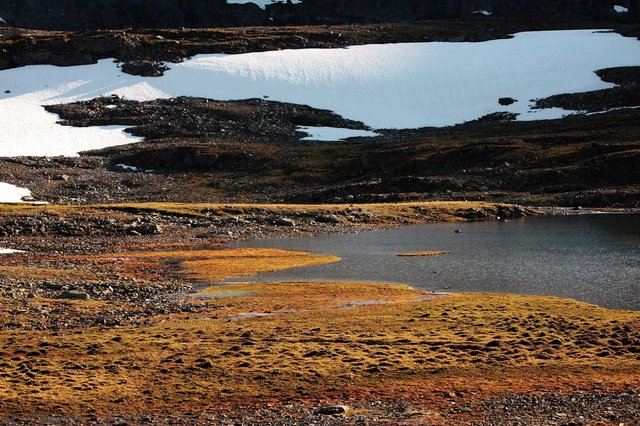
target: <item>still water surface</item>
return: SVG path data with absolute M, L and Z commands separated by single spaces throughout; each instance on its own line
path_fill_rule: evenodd
M 354 234 L 300 238 L 271 239 L 236 243 L 234 247 L 269 247 L 339 255 L 343 260 L 332 264 L 286 270 L 258 276 L 248 279 L 254 281 L 311 281 L 334 280 L 385 282 L 402 282 L 424 290 L 462 292 L 497 292 L 568 297 L 611 308 L 640 310 L 640 214 L 601 214 L 594 215 L 531 217 L 505 222 L 485 222 L 454 224 L 447 223 L 412 226 Z M 448 255 L 425 257 L 398 257 L 400 253 L 424 250 L 440 250 L 451 251 Z M 456 228 L 463 232 L 455 233 Z

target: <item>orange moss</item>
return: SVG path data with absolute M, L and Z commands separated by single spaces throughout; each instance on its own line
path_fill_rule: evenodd
M 136 252 L 127 252 L 114 255 L 100 255 L 93 257 L 105 261 L 116 261 L 128 266 L 133 270 L 141 264 L 148 266 L 155 263 L 165 265 L 169 262 L 179 261 L 184 274 L 193 279 L 203 282 L 218 282 L 228 278 L 252 275 L 289 268 L 315 265 L 338 261 L 338 257 L 326 255 L 321 255 L 275 249 L 265 249 L 247 248 L 245 249 L 189 250 Z

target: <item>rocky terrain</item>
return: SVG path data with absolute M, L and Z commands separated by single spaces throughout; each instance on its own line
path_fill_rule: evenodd
M 349 405 L 296 404 L 291 403 L 284 407 L 248 407 L 230 412 L 194 412 L 182 415 L 174 413 L 159 417 L 146 415 L 138 416 L 114 416 L 103 418 L 95 416 L 72 418 L 51 416 L 50 421 L 60 424 L 71 424 L 75 422 L 92 421 L 97 424 L 124 424 L 177 425 L 261 424 L 277 426 L 298 426 L 385 425 L 442 425 L 451 424 L 481 426 L 510 426 L 515 421 L 524 426 L 534 426 L 546 424 L 565 425 L 610 425 L 623 423 L 633 425 L 640 415 L 638 411 L 639 395 L 635 392 L 612 392 L 604 394 L 588 394 L 577 397 L 550 397 L 513 394 L 490 400 L 480 404 L 462 396 L 449 397 L 451 406 L 437 413 L 417 406 L 413 400 L 377 401 L 355 401 Z M 0 426 L 29 425 L 42 419 L 28 418 L 8 421 L 0 420 Z M 467 412 L 481 413 L 485 420 L 470 420 Z M 516 418 L 512 417 L 515 410 L 520 414 Z
M 637 0 L 598 1 L 586 0 L 563 2 L 548 0 L 491 0 L 475 1 L 465 0 L 454 2 L 431 0 L 364 1 L 360 0 L 307 0 L 300 2 L 285 1 L 268 4 L 263 10 L 255 4 L 229 4 L 224 0 L 191 0 L 184 2 L 173 0 L 142 1 L 124 0 L 115 1 L 99 0 L 84 1 L 74 0 L 59 1 L 49 0 L 9 0 L 0 5 L 0 14 L 9 25 L 28 28 L 74 30 L 139 27 L 146 28 L 189 27 L 220 27 L 258 25 L 300 25 L 372 23 L 381 22 L 401 22 L 491 15 L 500 17 L 521 18 L 562 18 L 571 20 L 616 22 L 620 21 L 637 22 L 640 8 Z M 625 6 L 627 12 L 616 12 L 613 5 Z
M 95 63 L 99 59 L 114 58 L 126 64 L 140 62 L 157 67 L 162 61 L 179 62 L 185 58 L 202 53 L 223 53 L 227 54 L 303 48 L 326 48 L 377 43 L 389 43 L 435 41 L 463 41 L 476 42 L 508 37 L 513 33 L 525 31 L 564 29 L 602 28 L 602 22 L 585 22 L 554 19 L 522 19 L 485 17 L 481 19 L 474 18 L 392 24 L 299 26 L 275 27 L 134 29 L 85 31 L 78 32 L 46 31 L 0 26 L 0 70 L 27 65 L 46 64 L 65 66 Z M 605 25 L 627 36 L 640 36 L 637 24 L 609 22 Z M 141 74 L 149 68 L 135 66 L 130 69 Z
M 81 126 L 115 124 L 128 126 L 133 134 L 146 137 L 146 142 L 86 153 L 78 158 L 1 158 L 0 181 L 28 186 L 38 199 L 62 203 L 92 203 L 136 200 L 140 201 L 363 202 L 448 199 L 453 200 L 487 200 L 534 205 L 637 207 L 639 202 L 638 175 L 638 67 L 598 70 L 601 79 L 618 84 L 615 88 L 593 92 L 562 95 L 536 100 L 539 107 L 562 107 L 577 114 L 562 120 L 519 123 L 508 114 L 495 114 L 456 127 L 407 130 L 379 130 L 380 137 L 329 143 L 299 141 L 306 135 L 296 130 L 297 126 L 337 126 L 363 130 L 364 126 L 326 111 L 261 99 L 231 102 L 192 98 L 136 102 L 110 98 L 46 107 L 66 120 L 64 124 Z M 328 27 L 275 27 L 197 30 L 107 31 L 74 33 L 0 29 L 0 69 L 33 64 L 75 65 L 113 56 L 122 62 L 124 72 L 147 75 L 164 73 L 169 61 L 178 61 L 197 53 L 236 53 L 286 48 L 331 47 L 368 43 L 438 40 L 479 41 L 504 37 L 515 31 L 598 26 L 594 24 L 492 18 L 455 21 Z M 617 31 L 628 36 L 640 36 L 638 26 L 616 24 Z
M 480 121 L 445 129 L 394 130 L 382 131 L 380 137 L 328 143 L 299 141 L 306 134 L 296 131 L 297 125 L 336 125 L 358 129 L 362 124 L 345 120 L 329 112 L 263 100 L 228 102 L 186 98 L 139 103 L 113 98 L 102 99 L 48 108 L 68 119 L 67 125 L 125 124 L 131 127 L 131 133 L 147 137 L 145 142 L 86 153 L 77 158 L 1 158 L 0 180 L 22 185 L 30 181 L 35 198 L 58 203 L 94 203 L 136 200 L 141 201 L 223 202 L 230 200 L 251 202 L 348 203 L 441 200 L 486 200 L 532 205 L 546 205 L 636 208 L 640 200 L 638 181 L 638 109 L 627 109 L 542 122 Z

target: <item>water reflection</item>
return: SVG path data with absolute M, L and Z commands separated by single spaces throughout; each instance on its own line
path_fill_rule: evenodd
M 339 280 L 410 283 L 417 288 L 436 291 L 444 289 L 461 292 L 500 292 L 526 294 L 553 295 L 573 298 L 611 308 L 640 309 L 640 215 L 593 215 L 550 217 L 533 217 L 504 223 L 500 222 L 425 225 L 347 235 L 265 240 L 237 243 L 236 246 L 269 247 L 333 254 L 342 257 L 343 261 L 333 264 L 295 269 L 257 276 L 252 280 L 304 281 Z M 423 257 L 398 257 L 400 253 L 425 250 L 443 250 L 452 252 L 448 255 Z

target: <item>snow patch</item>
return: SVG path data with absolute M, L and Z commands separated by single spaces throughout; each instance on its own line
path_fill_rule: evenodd
M 558 118 L 571 112 L 558 109 L 532 110 L 533 103 L 522 100 L 542 98 L 558 94 L 598 90 L 615 86 L 599 79 L 593 71 L 604 68 L 640 65 L 640 41 L 607 31 L 578 30 L 517 33 L 513 38 L 474 43 L 444 42 L 368 45 L 337 49 L 301 49 L 231 55 L 200 55 L 171 66 L 171 70 L 162 77 L 148 78 L 123 74 L 111 60 L 101 60 L 97 64 L 71 67 L 32 66 L 0 71 L 0 156 L 43 155 L 74 155 L 81 151 L 136 142 L 142 140 L 123 132 L 120 126 L 78 128 L 56 124 L 58 117 L 45 111 L 41 105 L 71 102 L 116 94 L 126 99 L 142 101 L 182 96 L 204 97 L 221 100 L 232 100 L 267 97 L 271 100 L 301 104 L 332 111 L 349 119 L 361 121 L 370 128 L 415 128 L 428 126 L 441 127 L 467 122 L 498 111 L 517 113 L 519 121 Z M 508 106 L 499 106 L 495 101 L 506 93 L 521 101 Z
M 6 183 L 0 182 L 0 203 L 22 203 L 24 202 L 23 198 L 27 199 L 31 199 L 31 192 L 26 188 L 19 187 Z
M 34 205 L 45 205 L 49 203 L 45 201 L 36 201 L 32 196 L 30 191 L 26 188 L 16 186 L 8 183 L 0 182 L 0 203 L 16 203 Z
M 1 17 L 0 18 L 0 23 L 6 23 L 4 24 L 8 23 Z
M 0 90 L 0 156 L 8 157 L 21 156 L 76 156 L 78 152 L 137 142 L 143 139 L 123 132 L 125 126 L 109 126 L 78 128 L 56 124 L 59 120 L 58 115 L 46 112 L 42 105 L 58 104 L 90 99 L 110 93 L 110 89 L 124 85 L 141 98 L 150 91 L 155 98 L 157 93 L 138 87 L 142 79 L 121 75 L 111 60 L 104 60 L 95 65 L 67 67 L 59 67 L 47 65 L 31 66 L 0 71 L 0 84 L 11 93 L 4 93 Z
M 371 131 L 347 129 L 345 128 L 323 127 L 304 126 L 298 126 L 297 130 L 301 131 L 310 135 L 301 140 L 318 141 L 341 141 L 348 138 L 357 137 L 371 137 L 380 136 L 380 134 Z
M 139 169 L 137 167 L 124 164 L 116 164 L 115 167 L 123 170 L 134 171 L 138 171 Z
M 599 79 L 592 71 L 610 67 L 640 65 L 640 42 L 634 38 L 627 38 L 615 33 L 581 30 L 517 33 L 514 38 L 475 43 L 437 42 L 355 46 L 344 49 L 304 49 L 230 55 L 200 55 L 173 66 L 171 72 L 153 82 L 155 88 L 162 92 L 190 96 L 202 96 L 221 100 L 244 99 L 268 96 L 270 100 L 303 104 L 333 111 L 347 118 L 364 122 L 369 128 L 414 128 L 427 126 L 442 127 L 470 121 L 499 110 L 521 114 L 518 119 L 523 120 L 530 114 L 532 103 L 520 102 L 497 109 L 495 101 L 507 92 L 515 99 L 537 99 L 557 94 L 597 90 L 615 86 Z M 115 92 L 130 98 L 127 88 Z M 550 118 L 558 118 L 567 112 L 556 111 Z M 530 119 L 536 119 L 542 115 L 536 112 Z
M 124 164 L 115 164 L 115 168 L 128 172 L 138 172 L 151 173 L 155 171 L 152 169 L 148 169 L 142 170 L 138 167 Z
M 614 5 L 614 11 L 618 13 L 626 13 L 630 10 L 629 9 L 623 6 L 619 5 Z
M 489 16 L 493 13 L 485 10 L 480 9 L 471 13 L 476 14 L 480 14 L 485 16 Z
M 260 7 L 260 8 L 265 9 L 266 5 L 270 4 L 279 3 L 284 3 L 287 1 L 283 0 L 227 0 L 228 5 L 229 4 L 244 4 L 253 3 Z M 302 0 L 292 0 L 293 5 L 294 4 L 298 4 L 302 2 Z
M 10 249 L 4 248 L 0 248 L 0 254 L 9 254 L 20 253 L 24 253 L 24 251 L 20 250 Z

